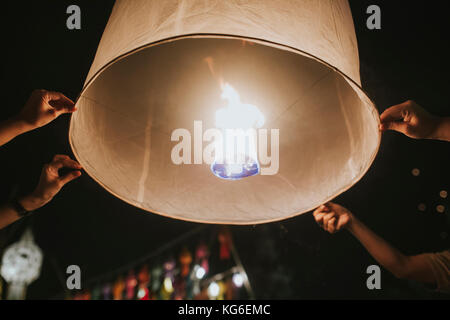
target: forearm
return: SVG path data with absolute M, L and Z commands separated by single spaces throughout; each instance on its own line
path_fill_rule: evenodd
M 406 276 L 405 274 L 408 268 L 408 261 L 409 257 L 403 254 L 383 239 L 376 234 L 360 221 L 354 217 L 349 225 L 348 229 L 361 243 L 378 263 L 395 275 L 397 277 L 402 278 Z
M 22 218 L 19 213 L 15 206 L 10 202 L 0 206 L 0 229 L 2 229 L 18 220 Z M 26 210 L 31 212 L 41 207 L 43 204 L 42 200 L 32 194 L 31 195 L 25 196 L 18 199 L 18 203 Z
M 2 229 L 20 219 L 20 217 L 14 206 L 9 203 L 6 204 L 1 206 L 0 209 L 0 229 Z
M 432 138 L 438 140 L 446 141 L 450 142 L 450 117 L 439 118 L 438 121 L 437 126 Z
M 0 123 L 0 146 L 1 146 L 7 143 L 19 135 L 31 130 L 33 129 L 24 121 L 23 121 L 18 117 L 14 117 L 12 118 Z

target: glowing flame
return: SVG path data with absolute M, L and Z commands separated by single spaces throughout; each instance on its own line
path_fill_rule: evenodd
M 262 127 L 265 122 L 265 117 L 256 106 L 249 104 L 242 103 L 239 93 L 229 84 L 224 82 L 217 71 L 215 66 L 214 59 L 207 56 L 204 60 L 208 67 L 213 77 L 218 80 L 220 86 L 222 91 L 221 98 L 227 101 L 227 107 L 217 110 L 215 117 L 215 124 L 216 128 L 221 129 L 223 133 L 222 141 L 216 142 L 216 147 L 215 160 L 211 167 L 211 171 L 219 178 L 230 180 L 237 180 L 256 175 L 260 173 L 260 167 L 257 158 L 257 146 L 256 129 Z M 237 153 L 235 151 L 237 146 Z
M 225 131 L 224 140 L 216 145 L 216 158 L 211 168 L 212 172 L 217 176 L 224 179 L 237 180 L 258 174 L 260 170 L 259 164 L 257 159 L 256 136 L 256 129 L 264 125 L 265 120 L 264 116 L 256 106 L 249 104 L 242 103 L 239 93 L 227 82 L 221 85 L 222 92 L 221 97 L 227 101 L 227 107 L 217 110 L 215 122 L 216 127 Z M 224 146 L 224 153 L 217 151 Z
M 216 127 L 223 129 L 242 129 L 259 128 L 263 126 L 265 122 L 265 117 L 256 106 L 242 103 L 239 94 L 232 86 L 227 83 L 221 85 L 222 93 L 221 97 L 228 102 L 227 107 L 221 109 L 216 112 Z

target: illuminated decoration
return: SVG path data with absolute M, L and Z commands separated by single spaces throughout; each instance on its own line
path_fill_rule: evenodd
M 150 282 L 150 276 L 149 272 L 148 265 L 144 265 L 140 270 L 138 274 L 139 290 L 138 288 L 137 298 L 140 300 L 149 300 L 150 298 L 149 291 L 148 287 Z
M 25 299 L 27 286 L 39 277 L 43 258 L 41 250 L 34 242 L 32 233 L 30 229 L 27 229 L 24 233 L 19 241 L 6 248 L 5 252 L 2 259 L 1 274 L 8 284 L 7 300 L 21 300 Z
M 174 283 L 174 289 L 173 298 L 171 299 L 178 300 L 183 300 L 186 296 L 186 277 L 184 277 L 179 273 L 176 277 Z
M 140 300 L 149 300 L 148 297 L 148 288 L 146 291 L 146 288 L 139 288 L 137 295 L 137 298 Z
M 138 282 L 135 275 L 133 270 L 130 270 L 126 279 L 126 298 L 127 300 L 131 300 L 134 299 L 136 286 L 137 286 Z
M 211 282 L 211 283 L 208 287 L 208 295 L 210 298 L 211 299 L 216 299 L 219 295 L 220 291 L 220 287 L 218 283 L 216 282 Z
M 172 293 L 174 291 L 172 281 L 170 277 L 166 277 L 164 280 L 163 284 L 164 288 L 165 291 L 169 293 Z
M 99 286 L 95 286 L 92 290 L 90 299 L 93 300 L 99 300 L 101 299 L 102 291 L 101 293 L 101 288 Z
M 176 264 L 175 260 L 172 258 L 165 262 L 163 266 L 165 274 L 164 273 L 164 278 L 163 283 L 160 294 L 163 300 L 168 300 L 172 298 L 172 295 L 174 291 L 174 283 L 175 277 L 174 275 Z
M 69 136 L 73 152 L 87 173 L 113 195 L 144 210 L 172 218 L 205 223 L 251 225 L 282 220 L 307 212 L 334 198 L 354 185 L 367 172 L 375 157 L 380 143 L 379 116 L 372 102 L 361 88 L 357 43 L 351 11 L 347 0 L 288 0 L 266 1 L 257 0 L 235 1 L 200 0 L 117 0 L 83 89 L 76 103 L 78 110 L 72 117 Z M 223 113 L 237 105 L 240 113 L 250 112 L 253 126 L 257 132 L 257 160 L 253 149 L 246 152 L 248 168 L 242 171 L 242 163 L 223 169 L 213 165 L 216 155 L 209 147 L 214 147 L 216 140 L 211 130 L 220 128 Z M 174 148 L 185 144 L 189 146 L 177 154 L 176 162 L 171 158 Z M 246 117 L 233 118 L 235 128 Z M 211 167 L 217 175 L 237 180 L 223 180 L 211 173 Z
M 81 292 L 73 292 L 65 298 L 79 300 L 119 299 L 123 298 L 141 300 L 194 300 L 209 299 L 220 300 L 224 299 L 229 300 L 246 297 L 254 300 L 254 295 L 246 273 L 232 240 L 231 231 L 226 232 L 216 228 L 212 228 L 213 233 L 209 235 L 208 247 L 204 242 L 205 234 L 201 235 L 203 240 L 187 241 L 189 237 L 209 228 L 200 227 L 193 231 L 189 231 L 190 235 L 182 235 L 163 250 L 157 248 L 156 253 L 151 253 L 132 262 L 125 267 L 121 267 L 114 271 L 109 271 L 107 275 L 100 276 L 95 279 L 89 279 L 84 281 L 86 288 Z M 228 233 L 228 243 L 231 251 L 230 260 L 222 260 L 219 255 L 220 251 L 218 233 Z M 182 256 L 193 247 L 194 242 L 197 246 L 195 262 L 186 266 L 184 259 L 174 260 L 175 255 Z M 206 271 L 201 264 L 205 260 L 212 259 L 212 273 Z M 175 245 L 180 246 L 171 253 L 162 253 Z M 182 271 L 185 266 L 189 269 L 188 276 L 183 276 Z M 210 255 L 210 249 L 217 250 L 217 253 Z M 156 257 L 161 254 L 165 256 L 164 260 Z M 214 282 L 219 288 L 218 294 L 215 285 L 210 286 Z M 123 274 L 128 274 L 124 281 Z M 108 283 L 102 283 L 108 278 Z M 127 268 L 129 273 L 124 273 Z
M 206 274 L 209 272 L 209 264 L 208 260 L 209 256 L 209 252 L 208 248 L 205 243 L 204 244 L 203 242 L 199 244 L 196 250 L 196 262 L 204 269 Z
M 220 245 L 220 255 L 219 255 L 221 260 L 226 260 L 230 259 L 231 243 L 232 245 L 231 239 L 231 235 L 229 229 L 225 227 L 222 227 L 218 234 L 218 238 Z
M 151 276 L 151 289 L 154 293 L 155 292 L 159 291 L 160 287 L 160 282 L 163 271 L 161 267 L 157 266 L 156 267 L 152 269 Z
M 223 281 L 214 281 L 210 283 L 208 287 L 207 292 L 209 299 L 214 300 L 224 300 L 224 296 L 225 292 L 227 289 Z
M 124 280 L 122 276 L 119 276 L 114 285 L 112 289 L 113 297 L 114 300 L 121 300 L 123 299 L 123 295 L 126 285 Z
M 187 299 L 191 299 L 197 296 L 201 293 L 201 285 L 200 287 L 201 282 L 205 277 L 207 273 L 205 269 L 200 265 L 196 264 L 193 268 L 189 279 L 188 279 L 186 291 L 187 291 Z
M 189 273 L 190 267 L 190 265 L 192 261 L 192 256 L 188 249 L 186 248 L 184 248 L 181 253 L 179 259 L 179 261 L 181 265 L 181 275 L 182 277 L 186 277 Z
M 106 283 L 102 289 L 103 300 L 107 300 L 111 299 L 112 292 L 112 288 L 111 284 L 107 283 L 107 285 Z
M 204 268 L 200 266 L 196 265 L 194 268 L 194 273 L 197 280 L 201 280 L 205 276 L 206 272 Z
M 232 280 L 234 285 L 239 288 L 244 284 L 244 278 L 242 274 L 241 273 L 237 273 L 233 275 Z

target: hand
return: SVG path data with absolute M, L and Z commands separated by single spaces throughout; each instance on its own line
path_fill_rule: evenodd
M 76 111 L 75 104 L 68 98 L 61 93 L 43 90 L 34 90 L 18 117 L 19 120 L 30 130 L 44 126 L 52 121 L 64 113 L 72 113 Z
M 67 155 L 56 155 L 53 159 L 51 163 L 45 165 L 42 171 L 38 185 L 32 194 L 20 200 L 21 205 L 28 211 L 33 211 L 43 206 L 52 200 L 54 196 L 58 193 L 65 184 L 81 176 L 81 167 L 78 162 L 71 160 Z M 59 174 L 59 169 L 64 168 L 74 169 L 74 170 L 61 177 Z
M 339 205 L 330 202 L 321 206 L 315 210 L 313 214 L 316 221 L 324 230 L 332 234 L 337 232 L 344 228 L 349 227 L 354 218 L 352 213 L 347 209 Z
M 380 117 L 381 123 L 380 130 L 384 131 L 389 130 L 393 130 L 402 133 L 411 138 L 422 139 L 434 139 L 436 134 L 435 134 L 439 124 L 439 119 L 433 116 L 413 101 L 408 101 L 392 107 L 386 110 Z

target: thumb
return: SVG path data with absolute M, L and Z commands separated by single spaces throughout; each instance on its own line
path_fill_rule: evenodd
M 65 105 L 63 106 L 53 106 L 53 109 L 56 115 L 59 116 L 63 114 L 70 113 L 72 113 L 78 110 L 77 109 L 75 106 L 71 106 Z
M 77 178 L 81 176 L 81 171 L 80 171 L 76 170 L 78 171 L 73 171 L 63 176 L 60 180 L 62 183 L 64 185 Z
M 348 224 L 349 220 L 349 216 L 345 215 L 341 217 L 340 217 L 338 221 L 337 228 L 336 226 L 336 231 L 339 231 Z
M 402 121 L 387 121 L 389 122 L 385 122 L 381 123 L 380 128 L 381 131 L 385 131 L 389 130 L 396 131 L 402 133 L 406 133 L 407 125 L 408 124 Z
M 48 101 L 48 105 L 55 110 L 58 115 L 59 115 L 66 113 L 72 113 L 76 111 L 77 109 L 72 101 L 67 98 L 63 99 Z

